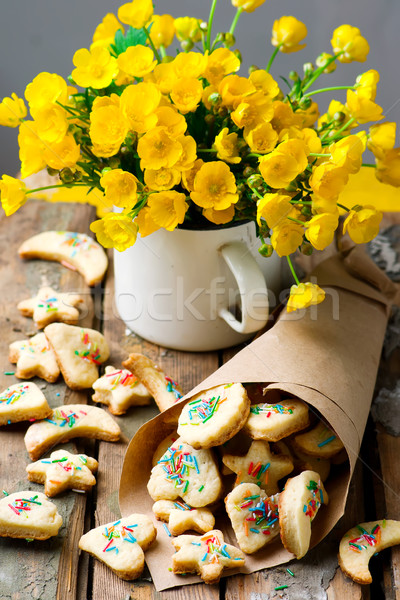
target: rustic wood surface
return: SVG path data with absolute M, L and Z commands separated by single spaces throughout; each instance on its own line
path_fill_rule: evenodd
M 70 492 L 62 494 L 54 500 L 63 517 L 64 524 L 57 537 L 42 543 L 0 538 L 0 600 L 190 600 L 277 600 L 281 598 L 293 600 L 359 600 L 400 599 L 400 547 L 387 550 L 370 562 L 374 577 L 374 585 L 362 587 L 343 576 L 337 564 L 338 541 L 348 528 L 363 520 L 384 517 L 400 519 L 400 470 L 397 460 L 400 450 L 400 439 L 369 423 L 358 464 L 352 481 L 345 515 L 326 539 L 303 559 L 272 569 L 246 576 L 239 575 L 223 579 L 218 586 L 195 585 L 178 588 L 165 592 L 156 592 L 147 570 L 137 582 L 126 582 L 117 578 L 102 564 L 78 550 L 78 541 L 82 532 L 119 517 L 118 490 L 123 458 L 127 444 L 140 425 L 157 413 L 155 405 L 130 410 L 125 416 L 116 418 L 123 432 L 121 441 L 117 443 L 79 441 L 78 445 L 66 444 L 66 449 L 76 448 L 98 458 L 100 465 L 97 485 L 87 495 Z M 140 351 L 151 357 L 182 385 L 184 392 L 188 391 L 232 356 L 237 349 L 216 353 L 184 353 L 157 347 L 129 333 L 117 316 L 114 303 L 112 271 L 110 267 L 105 284 L 90 291 L 80 276 L 56 263 L 20 260 L 16 250 L 23 240 L 38 232 L 50 229 L 63 229 L 86 232 L 93 214 L 91 208 L 81 205 L 60 205 L 30 202 L 9 220 L 0 216 L 0 278 L 2 293 L 0 312 L 2 338 L 0 348 L 0 390 L 18 381 L 14 376 L 4 374 L 15 369 L 8 362 L 8 344 L 36 333 L 33 322 L 19 315 L 16 307 L 17 301 L 31 296 L 41 284 L 48 283 L 63 291 L 79 291 L 85 295 L 87 309 L 84 325 L 95 327 L 104 333 L 111 347 L 110 363 L 117 367 L 130 351 Z M 25 468 L 29 460 L 23 441 L 27 424 L 16 424 L 0 429 L 0 488 L 10 492 L 23 489 L 42 490 L 42 486 L 27 482 Z M 63 383 L 50 384 L 36 379 L 52 407 L 65 403 L 90 401 L 90 395 L 66 389 Z M 381 366 L 381 382 L 398 377 L 400 361 L 395 360 Z M 287 571 L 287 566 L 294 574 L 293 578 Z M 396 221 L 386 217 L 386 223 Z M 286 585 L 282 591 L 274 589 Z

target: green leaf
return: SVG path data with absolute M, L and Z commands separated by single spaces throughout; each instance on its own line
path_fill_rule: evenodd
M 115 35 L 114 45 L 112 47 L 116 54 L 118 55 L 126 51 L 128 47 L 140 45 L 145 45 L 147 39 L 145 31 L 142 29 L 136 29 L 130 26 L 127 31 L 125 36 L 121 30 L 118 30 Z

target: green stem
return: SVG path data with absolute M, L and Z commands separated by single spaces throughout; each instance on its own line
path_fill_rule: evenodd
M 200 152 L 205 153 L 217 153 L 217 150 L 215 149 L 204 149 L 198 148 L 197 151 L 198 154 Z
M 303 99 L 305 97 L 309 97 L 316 94 L 326 92 L 338 90 L 345 90 L 349 89 L 353 90 L 356 88 L 353 86 L 334 86 L 332 87 L 322 88 L 315 90 L 303 95 Z
M 366 163 L 362 163 L 363 168 L 364 167 L 377 168 L 377 165 L 376 164 Z
M 66 187 L 89 187 L 87 186 L 89 185 L 85 184 L 73 183 L 75 184 L 59 184 L 41 187 L 33 189 L 28 190 L 26 191 L 26 195 L 34 193 L 40 191 L 51 189 Z
M 214 16 L 216 7 L 218 0 L 213 0 L 210 10 L 209 18 L 208 23 L 207 34 L 206 45 L 206 49 L 210 50 L 211 48 L 211 33 Z
M 149 42 L 149 44 L 154 53 L 155 56 L 158 63 L 161 63 L 162 61 L 160 55 L 155 47 L 150 35 L 150 34 L 146 27 L 145 26 L 141 29 L 143 29 Z
M 251 157 L 261 158 L 263 155 L 255 153 L 251 153 L 247 154 L 245 158 L 253 158 Z
M 330 155 L 329 154 L 319 153 L 309 153 L 308 156 L 315 157 L 322 157 L 326 158 Z
M 259 191 L 249 185 L 250 190 L 260 199 L 263 199 L 264 197 L 263 195 L 258 192 Z
M 243 11 L 243 8 L 239 7 L 232 22 L 229 32 L 229 33 L 233 35 L 237 25 L 239 18 Z
M 351 210 L 347 207 L 339 203 L 337 203 L 337 206 L 343 209 L 348 212 Z
M 312 205 L 312 201 L 294 200 L 290 200 L 290 203 L 294 205 L 294 206 L 299 205 Z
M 266 68 L 266 72 L 269 72 L 272 65 L 282 45 L 282 43 L 280 43 L 275 49 L 272 54 L 270 58 Z
M 163 59 L 166 55 L 166 50 L 164 46 L 165 45 L 160 45 L 160 50 L 159 48 L 161 56 Z
M 304 222 L 299 220 L 292 217 L 287 216 L 287 219 L 296 223 L 302 226 L 306 225 L 305 224 Z
M 330 141 L 333 141 L 345 130 L 356 120 L 354 119 L 356 118 L 352 117 L 339 129 L 331 139 Z M 321 142 L 323 142 L 328 136 L 330 132 L 328 130 L 321 138 Z
M 290 256 L 287 256 L 287 261 L 292 274 L 295 281 L 298 286 L 300 283 L 293 266 Z
M 339 57 L 344 51 L 341 51 L 335 55 L 330 58 L 326 63 L 326 64 L 315 71 L 313 76 L 310 80 L 304 87 L 302 90 L 303 92 L 307 90 L 314 82 L 324 71 L 327 67 Z

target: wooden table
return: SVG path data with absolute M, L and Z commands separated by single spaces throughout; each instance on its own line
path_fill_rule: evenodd
M 273 600 L 279 598 L 294 600 L 320 600 L 396 599 L 400 597 L 400 547 L 385 551 L 371 562 L 375 584 L 363 588 L 344 577 L 337 565 L 338 541 L 348 528 L 363 520 L 386 517 L 400 520 L 400 468 L 396 467 L 400 451 L 400 439 L 374 428 L 372 421 L 368 425 L 359 461 L 352 483 L 345 515 L 328 538 L 302 560 L 251 575 L 225 578 L 217 586 L 195 585 L 160 593 L 155 590 L 148 573 L 136 582 L 121 581 L 102 564 L 78 551 L 78 540 L 84 531 L 119 517 L 118 490 L 123 458 L 127 443 L 140 425 L 157 413 L 156 406 L 133 409 L 125 416 L 117 419 L 123 433 L 120 443 L 84 442 L 65 444 L 66 448 L 85 452 L 98 458 L 100 465 L 97 485 L 88 495 L 68 492 L 54 500 L 65 522 L 57 537 L 45 542 L 28 542 L 24 540 L 0 539 L 0 600 L 129 600 L 176 600 L 193 599 L 216 600 Z M 83 323 L 103 332 L 111 347 L 110 364 L 118 366 L 130 351 L 142 352 L 152 358 L 188 391 L 233 355 L 235 349 L 217 353 L 186 353 L 160 348 L 128 333 L 116 313 L 113 296 L 113 271 L 111 265 L 105 284 L 89 291 L 81 276 L 57 264 L 37 260 L 24 262 L 18 258 L 17 249 L 22 241 L 40 231 L 52 229 L 88 232 L 93 213 L 90 207 L 82 205 L 29 203 L 10 219 L 0 216 L 1 346 L 0 390 L 16 382 L 16 377 L 4 374 L 14 369 L 8 362 L 8 344 L 35 333 L 32 320 L 21 317 L 16 307 L 17 301 L 30 297 L 45 282 L 63 291 L 78 290 L 85 295 L 92 308 Z M 0 488 L 11 492 L 28 488 L 42 491 L 42 486 L 26 482 L 25 467 L 30 462 L 23 441 L 26 424 L 16 424 L 0 429 Z M 37 379 L 51 406 L 89 401 L 90 394 L 70 391 L 63 383 L 49 384 Z M 380 383 L 393 382 L 393 374 L 399 374 L 400 356 L 395 353 L 388 364 L 381 364 Z M 275 591 L 276 586 L 288 585 L 283 591 Z M 288 565 L 295 576 L 286 573 Z

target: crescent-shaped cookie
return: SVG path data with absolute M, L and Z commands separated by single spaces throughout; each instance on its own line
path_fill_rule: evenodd
M 93 286 L 101 282 L 107 269 L 108 263 L 107 255 L 102 247 L 88 235 L 80 233 L 67 231 L 47 231 L 38 234 L 24 241 L 18 250 L 20 257 L 25 259 L 36 258 L 59 262 L 68 268 L 78 271 L 82 275 L 89 286 Z
M 43 493 L 30 491 L 21 491 L 10 494 L 0 499 L 0 537 L 6 537 L 45 540 L 53 536 L 57 535 L 62 523 L 62 518 L 59 514 L 55 505 L 47 499 Z

